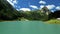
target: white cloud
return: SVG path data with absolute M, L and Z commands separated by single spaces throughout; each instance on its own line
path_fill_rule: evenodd
M 15 3 L 16 4 L 17 4 L 17 0 L 7 0 L 13 7 Z
M 25 11 L 32 11 L 28 8 L 20 8 L 20 10 Z
M 56 9 L 59 10 L 60 10 L 60 6 L 57 6 Z
M 38 9 L 38 7 L 34 5 L 31 5 L 29 6 L 35 9 Z
M 46 2 L 41 0 L 39 3 L 42 4 L 46 4 Z
M 19 9 L 15 9 L 18 11 L 19 11 Z
M 54 5 L 47 5 L 46 7 L 49 9 L 52 9 L 56 6 Z
M 11 1 L 13 0 L 7 0 L 13 7 L 14 5 Z
M 51 10 L 51 12 L 54 12 L 54 10 Z
M 13 3 L 16 4 L 17 4 L 17 0 L 14 0 Z
M 45 6 L 43 5 L 41 5 L 40 8 L 41 9 Z
M 9 0 L 12 1 L 14 0 Z

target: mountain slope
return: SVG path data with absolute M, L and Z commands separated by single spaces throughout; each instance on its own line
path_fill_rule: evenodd
M 58 18 L 60 18 L 60 10 L 56 10 L 53 14 L 53 17 Z
M 0 0 L 0 19 L 5 20 L 9 20 L 18 18 L 19 12 L 15 9 L 11 6 L 13 5 L 8 4 L 10 3 L 5 0 Z
M 49 14 L 52 12 L 46 7 L 44 7 L 40 10 L 41 9 L 29 11 L 24 12 L 22 11 L 19 12 L 21 13 L 20 16 L 29 20 L 48 20 L 49 16 Z

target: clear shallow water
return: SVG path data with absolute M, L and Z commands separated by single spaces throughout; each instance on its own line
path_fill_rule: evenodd
M 40 21 L 7 21 L 9 22 L 5 21 L 7 22 L 0 22 L 0 34 L 60 34 L 60 25 L 58 24 L 47 24 Z

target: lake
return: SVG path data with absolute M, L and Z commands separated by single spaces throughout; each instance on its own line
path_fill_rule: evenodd
M 58 24 L 47 24 L 40 21 L 7 21 L 3 22 L 0 22 L 0 34 L 60 34 L 60 25 Z

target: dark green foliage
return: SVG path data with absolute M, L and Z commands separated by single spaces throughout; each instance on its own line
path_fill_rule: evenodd
M 53 19 L 60 18 L 60 10 L 56 10 L 56 11 L 50 13 L 49 15 L 49 19 Z
M 60 18 L 60 10 L 58 10 L 53 13 L 53 17 L 58 18 Z
M 52 16 L 54 16 L 52 11 L 48 16 L 49 20 L 55 18 Z
M 5 0 L 0 0 L 0 19 L 3 20 L 10 20 L 17 19 L 18 18 L 20 13 L 15 9 L 12 7 L 14 6 L 12 6 Z

